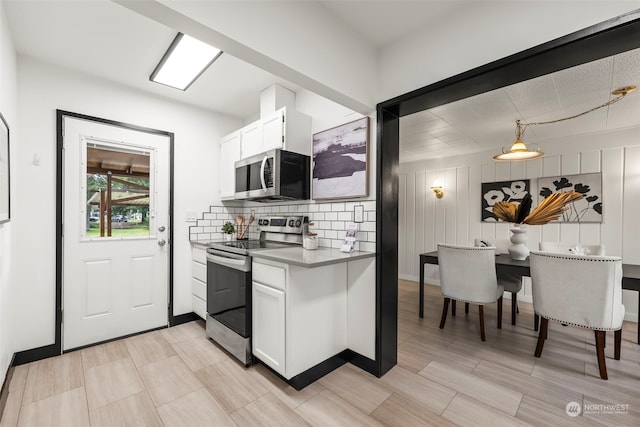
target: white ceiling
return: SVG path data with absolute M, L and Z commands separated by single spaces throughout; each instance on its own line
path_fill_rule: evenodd
M 630 85 L 640 85 L 640 49 L 638 49 L 493 91 L 401 118 L 400 130 L 400 161 L 406 162 L 445 157 L 489 150 L 499 151 L 503 146 L 510 146 L 515 140 L 515 122 L 518 118 L 523 122 L 544 122 L 572 116 L 607 102 L 614 96 L 610 94 L 614 89 Z M 574 119 L 558 123 L 528 127 L 523 139 L 527 143 L 542 144 L 545 139 L 589 134 L 631 127 L 640 125 L 640 93 L 636 92 L 614 104 Z
M 128 87 L 219 112 L 242 119 L 254 117 L 259 111 L 259 92 L 274 82 L 296 91 L 300 89 L 288 82 L 225 53 L 185 92 L 149 82 L 149 76 L 175 36 L 175 31 L 112 2 L 99 0 L 71 1 L 48 0 L 38 1 L 4 0 L 5 8 L 18 53 L 122 84 Z M 512 142 L 516 119 L 527 121 L 543 121 L 574 114 L 607 101 L 613 88 L 630 84 L 640 84 L 640 52 L 635 51 L 603 60 L 409 116 L 401 120 L 401 161 L 411 161 L 495 149 Z M 318 2 L 365 41 L 378 48 L 401 39 L 424 28 L 432 21 L 445 19 L 450 14 L 462 11 L 465 1 L 341 1 L 323 0 Z M 639 120 L 640 94 L 634 94 L 614 106 L 565 123 L 529 128 L 524 139 L 533 142 L 547 137 L 600 131 L 637 125 Z

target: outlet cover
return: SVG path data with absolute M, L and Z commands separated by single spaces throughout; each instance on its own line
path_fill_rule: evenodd
M 196 222 L 197 220 L 197 212 L 195 211 L 187 211 L 185 215 L 186 217 L 185 221 L 188 222 Z
M 364 206 L 362 205 L 355 205 L 354 208 L 354 222 L 356 223 L 360 223 L 364 222 Z

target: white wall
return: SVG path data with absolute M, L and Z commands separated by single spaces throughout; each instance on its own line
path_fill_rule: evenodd
M 174 271 L 174 315 L 191 312 L 190 257 L 188 225 L 185 221 L 186 211 L 204 211 L 211 204 L 218 202 L 218 175 L 216 170 L 220 137 L 241 126 L 241 122 L 212 112 L 145 94 L 117 84 L 60 68 L 20 55 L 18 62 L 18 107 L 19 125 L 24 129 L 19 140 L 20 150 L 16 163 L 19 198 L 15 197 L 15 230 L 17 241 L 14 257 L 18 285 L 13 306 L 15 320 L 22 329 L 15 345 L 19 351 L 53 343 L 55 327 L 55 245 L 56 109 L 60 109 L 167 131 L 175 132 Z M 35 153 L 40 156 L 40 165 L 36 166 L 31 162 Z
M 640 1 L 578 1 L 493 1 L 461 2 L 460 12 L 441 20 L 439 24 L 433 25 L 384 47 L 378 51 L 378 102 L 383 101 L 402 94 L 563 36 L 639 8 Z
M 13 221 L 0 225 L 0 384 L 4 381 L 6 372 L 15 349 L 15 336 L 19 333 L 11 308 L 15 302 L 14 297 L 14 291 L 17 286 L 16 280 L 15 257 L 15 230 Z M 16 70 L 17 66 L 16 52 L 9 29 L 4 7 L 4 2 L 0 0 L 0 111 L 8 123 L 10 130 L 10 153 L 11 159 L 10 192 L 12 196 L 12 204 L 16 202 L 16 179 L 15 163 L 17 147 L 17 100 L 16 83 L 17 79 Z
M 480 222 L 481 183 L 517 179 L 530 179 L 535 207 L 537 203 L 537 177 L 601 172 L 603 185 L 603 223 L 551 224 L 527 227 L 527 247 L 537 249 L 539 241 L 559 241 L 572 244 L 579 243 L 605 244 L 607 255 L 622 256 L 625 263 L 640 264 L 640 247 L 637 243 L 640 230 L 636 215 L 640 207 L 640 147 L 638 139 L 639 128 L 630 128 L 621 131 L 579 136 L 572 139 L 560 138 L 539 144 L 548 155 L 541 159 L 524 162 L 494 163 L 489 152 L 437 160 L 402 164 L 400 170 L 399 226 L 399 277 L 411 280 L 419 280 L 418 257 L 420 253 L 436 250 L 437 242 L 472 244 L 476 237 L 505 242 L 510 238 L 510 224 Z M 624 302 L 628 320 L 638 320 L 637 292 L 624 291 Z M 441 180 L 445 193 L 444 199 L 436 199 L 430 188 L 436 176 Z M 437 267 L 428 265 L 425 269 L 425 282 L 438 284 L 439 280 Z M 530 285 L 525 281 L 524 300 L 530 300 Z

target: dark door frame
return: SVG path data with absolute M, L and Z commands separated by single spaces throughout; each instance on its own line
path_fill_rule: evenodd
M 63 146 L 64 136 L 63 119 L 67 117 L 85 120 L 119 127 L 130 130 L 169 137 L 169 177 L 170 181 L 169 200 L 169 265 L 168 278 L 169 284 L 168 307 L 168 325 L 174 325 L 180 316 L 173 316 L 173 249 L 174 223 L 173 219 L 174 203 L 174 133 L 135 125 L 62 110 L 56 110 L 56 149 L 57 161 L 56 184 L 56 291 L 55 314 L 55 339 L 53 344 L 15 353 L 13 365 L 18 365 L 62 354 L 62 282 L 63 242 L 62 238 L 63 224 Z
M 377 254 L 376 275 L 376 358 L 374 366 L 367 370 L 380 377 L 397 363 L 398 226 L 399 160 L 399 119 L 404 116 L 575 66 L 617 54 L 640 47 L 640 13 L 639 9 L 471 70 L 377 104 L 377 131 L 376 250 Z M 632 85 L 640 82 L 627 82 Z M 441 61 L 447 58 L 435 58 Z

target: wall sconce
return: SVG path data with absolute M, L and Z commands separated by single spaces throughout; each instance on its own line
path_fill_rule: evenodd
M 434 185 L 434 186 L 430 188 L 432 189 L 435 194 L 436 192 L 436 198 L 438 199 L 442 199 L 444 196 L 444 191 L 440 185 Z

